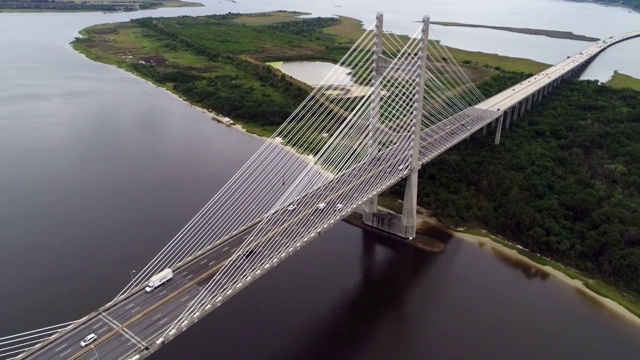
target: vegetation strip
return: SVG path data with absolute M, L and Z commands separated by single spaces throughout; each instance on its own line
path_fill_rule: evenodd
M 473 24 L 469 24 L 453 22 L 444 22 L 432 21 L 432 24 L 436 25 L 462 27 L 479 28 L 483 28 L 531 35 L 538 35 L 552 38 L 573 40 L 580 41 L 595 42 L 601 39 L 575 34 L 572 32 L 540 29 L 524 28 L 510 27 L 494 26 Z

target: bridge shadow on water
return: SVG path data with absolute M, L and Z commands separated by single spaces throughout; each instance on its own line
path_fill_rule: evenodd
M 428 270 L 437 260 L 438 254 L 429 254 L 374 234 L 363 231 L 360 264 L 361 280 L 348 294 L 341 303 L 328 306 L 327 315 L 315 323 L 305 327 L 305 333 L 299 335 L 300 343 L 270 357 L 270 359 L 348 359 L 359 358 L 360 346 L 374 339 L 374 334 L 388 317 L 408 317 L 405 305 L 413 290 Z M 382 257 L 379 250 L 391 250 L 392 254 Z
M 406 338 L 427 336 L 424 321 L 415 322 L 416 312 L 442 312 L 439 296 L 428 296 L 440 293 L 448 281 L 448 272 L 457 266 L 455 261 L 460 255 L 461 241 L 451 241 L 443 254 L 430 254 L 345 224 L 339 225 L 271 271 L 158 351 L 150 357 L 157 360 L 182 358 L 197 359 L 225 358 L 260 359 L 347 359 L 370 358 L 371 345 L 381 341 L 387 343 L 384 352 L 397 350 L 395 344 Z M 408 354 L 402 358 L 414 358 L 412 350 L 404 349 Z M 375 358 L 389 358 L 385 355 Z

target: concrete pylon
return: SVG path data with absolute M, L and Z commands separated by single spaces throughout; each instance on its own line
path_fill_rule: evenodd
M 380 81 L 383 71 L 380 67 L 380 63 L 382 54 L 383 32 L 383 13 L 377 13 L 376 18 L 376 33 L 374 55 L 374 66 L 372 82 L 373 89 L 372 94 L 372 113 L 369 125 L 369 134 L 373 134 L 379 122 L 380 109 L 381 86 Z M 373 213 L 377 212 L 378 196 L 376 195 L 364 203 L 363 209 L 365 213 Z M 378 143 L 370 137 L 368 141 L 368 156 L 373 157 L 377 155 L 378 151 Z
M 505 113 L 504 113 L 499 117 L 494 143 L 496 145 L 498 145 L 500 141 L 501 132 L 502 128 L 503 118 L 505 117 Z
M 417 192 L 419 164 L 419 158 L 422 118 L 422 114 L 425 82 L 426 78 L 426 66 L 430 17 L 424 16 L 422 23 L 422 38 L 421 51 L 419 63 L 420 74 L 417 86 L 417 96 L 413 120 L 414 121 L 413 146 L 411 157 L 411 174 L 407 177 L 401 221 L 405 231 L 404 237 L 411 239 L 415 237 L 417 222 Z
M 506 116 L 507 114 L 505 126 L 505 130 L 509 130 L 511 118 L 512 114 L 514 110 L 514 107 L 512 107 L 505 111 Z

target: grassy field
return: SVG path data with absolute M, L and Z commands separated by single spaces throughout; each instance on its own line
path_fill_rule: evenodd
M 606 85 L 615 88 L 630 88 L 635 90 L 640 91 L 640 79 L 635 78 L 628 75 L 623 74 L 615 70 L 613 78 L 607 82 L 606 81 Z
M 550 65 L 538 62 L 528 59 L 511 57 L 485 53 L 481 52 L 475 52 L 452 48 L 449 48 L 450 53 L 456 60 L 459 64 L 467 64 L 475 66 L 496 68 L 497 67 L 507 71 L 520 72 L 535 74 L 540 72 L 550 67 Z

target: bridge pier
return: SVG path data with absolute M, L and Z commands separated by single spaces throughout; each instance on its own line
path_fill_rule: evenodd
M 512 115 L 512 114 L 514 111 L 515 107 L 511 107 L 506 111 L 507 115 L 505 127 L 506 130 L 510 129 L 509 128 Z
M 525 109 L 524 103 L 526 99 L 521 101 L 520 101 L 518 105 L 519 109 L 518 119 L 522 117 Z
M 501 132 L 503 120 L 504 116 L 505 118 L 505 113 L 504 113 L 499 117 L 494 143 L 496 145 L 498 145 L 500 141 Z

